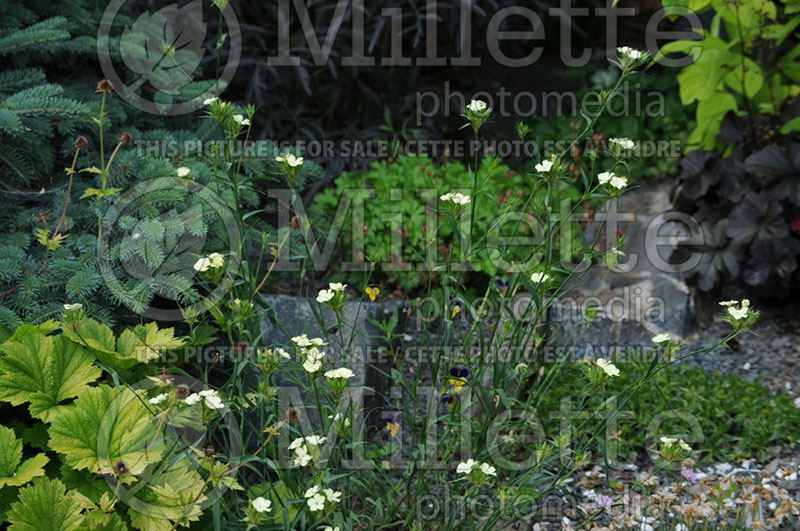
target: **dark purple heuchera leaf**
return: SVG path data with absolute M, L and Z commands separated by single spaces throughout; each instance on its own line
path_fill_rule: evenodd
M 688 153 L 680 160 L 679 164 L 682 170 L 682 176 L 690 176 L 705 171 L 715 158 L 714 154 L 712 152 L 704 150 L 693 150 Z
M 724 277 L 733 278 L 737 277 L 739 273 L 739 261 L 743 254 L 739 247 L 732 245 L 726 235 L 728 220 L 723 218 L 714 224 L 706 223 L 702 225 L 704 237 L 704 245 L 699 249 L 702 253 L 700 264 L 689 274 L 697 277 L 698 287 L 703 291 L 707 291 L 713 288 L 716 283 Z M 688 254 L 681 259 L 685 260 L 690 252 L 696 252 L 698 249 L 687 246 L 678 246 L 682 253 Z
M 770 145 L 752 154 L 745 159 L 745 170 L 757 178 L 757 182 L 762 186 L 768 184 L 776 179 L 791 176 L 797 176 L 797 171 L 787 155 L 778 145 Z
M 735 149 L 731 156 L 724 159 L 719 169 L 720 180 L 719 185 L 716 189 L 718 195 L 723 197 L 732 203 L 738 203 L 749 189 L 747 183 L 742 146 L 738 145 Z
M 791 164 L 792 170 L 777 180 L 773 188 L 769 190 L 768 194 L 771 200 L 786 200 L 795 205 L 800 206 L 800 144 L 795 143 L 790 145 L 790 152 L 793 156 L 793 160 L 786 160 Z
M 692 150 L 679 162 L 682 169 L 681 177 L 682 181 L 681 188 L 681 194 L 690 199 L 694 200 L 706 194 L 711 186 L 717 183 L 719 179 L 719 172 L 717 166 L 717 159 L 711 152 L 700 150 Z
M 788 295 L 792 284 L 792 276 L 797 268 L 797 262 L 795 257 L 800 251 L 800 243 L 795 239 L 790 237 L 779 240 L 756 240 L 750 248 L 751 256 L 747 267 L 743 273 L 743 278 L 748 284 L 759 287 L 763 296 L 782 295 Z
M 765 194 L 753 193 L 733 209 L 730 216 L 726 234 L 733 239 L 735 245 L 747 243 L 754 239 L 779 239 L 788 235 L 788 227 L 782 216 L 783 209 L 779 204 L 769 201 Z
M 725 116 L 722 122 L 719 133 L 716 138 L 719 141 L 728 144 L 734 144 L 739 142 L 743 137 L 745 127 L 740 118 L 732 111 L 730 111 Z

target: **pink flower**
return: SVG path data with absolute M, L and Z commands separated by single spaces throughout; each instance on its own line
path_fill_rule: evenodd
M 697 476 L 693 470 L 687 468 L 683 468 L 681 471 L 681 475 L 688 481 L 692 484 L 696 484 L 698 480 Z
M 605 495 L 601 495 L 597 500 L 598 505 L 602 508 L 606 510 L 608 510 L 612 507 L 613 503 L 612 499 L 609 496 Z

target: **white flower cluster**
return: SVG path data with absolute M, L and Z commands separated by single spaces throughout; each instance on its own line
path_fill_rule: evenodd
M 750 310 L 750 303 L 749 299 L 745 299 L 740 302 L 735 300 L 733 300 L 720 302 L 720 305 L 726 308 L 727 313 L 735 320 L 742 320 L 748 317 Z
M 298 157 L 290 153 L 284 156 L 279 156 L 275 157 L 276 162 L 286 163 L 289 167 L 294 168 L 299 167 L 303 165 L 304 161 L 303 157 Z
M 619 376 L 620 372 L 618 368 L 612 363 L 602 358 L 596 358 L 595 364 L 599 367 L 610 377 L 614 377 Z
M 342 493 L 329 488 L 322 488 L 316 485 L 306 490 L 304 495 L 308 506 L 311 511 L 320 512 L 325 509 L 326 502 L 333 504 L 337 503 L 341 500 Z
M 470 475 L 475 470 L 480 470 L 484 476 L 489 477 L 489 476 L 496 477 L 496 468 L 486 463 L 480 463 L 470 458 L 467 461 L 459 463 L 456 470 L 460 474 Z
M 304 361 L 303 359 L 303 369 L 312 374 L 319 372 L 322 366 L 322 360 L 325 354 L 321 349 L 314 347 L 303 350 Z
M 540 173 L 548 173 L 551 169 L 553 166 L 553 161 L 549 160 L 544 160 L 540 163 L 535 164 L 535 170 Z
M 153 398 L 149 399 L 149 403 L 155 405 L 156 405 L 167 399 L 170 395 L 167 393 L 162 393 Z
M 669 334 L 665 333 L 661 333 L 653 337 L 651 340 L 653 343 L 660 344 L 667 342 L 671 340 L 671 336 Z
M 301 348 L 318 347 L 325 346 L 326 344 L 322 338 L 308 338 L 306 334 L 303 335 L 292 337 L 291 340 L 294 344 Z
M 251 502 L 252 506 L 256 512 L 261 513 L 268 513 L 271 509 L 272 501 L 268 500 L 263 497 L 257 497 Z
M 325 377 L 331 379 L 349 379 L 355 376 L 354 372 L 347 368 L 342 367 L 337 369 L 326 371 L 324 374 Z
M 683 450 L 689 452 L 693 450 L 686 442 L 681 439 L 672 438 L 666 437 L 661 437 L 660 440 L 664 447 L 668 448 L 672 447 L 673 444 L 677 442 L 679 447 Z
M 339 412 L 334 415 L 329 415 L 328 418 L 333 424 L 341 422 L 342 427 L 349 428 L 351 424 L 350 417 L 344 417 Z
M 225 262 L 224 256 L 222 254 L 214 252 L 205 257 L 202 257 L 196 261 L 193 267 L 196 271 L 203 272 L 207 271 L 210 268 L 219 268 L 223 266 Z
M 467 205 L 470 201 L 470 196 L 459 193 L 448 193 L 441 196 L 440 201 L 451 202 L 457 205 Z
M 328 302 L 332 300 L 338 293 L 342 293 L 348 284 L 336 283 L 329 283 L 328 289 L 323 289 L 319 291 L 316 300 L 318 303 L 323 304 Z
M 532 283 L 536 284 L 540 284 L 546 282 L 550 277 L 546 273 L 540 272 L 534 272 L 533 274 L 532 272 L 530 279 Z
M 488 108 L 488 104 L 481 100 L 471 100 L 470 104 L 466 108 L 470 111 L 474 113 L 480 113 L 485 112 Z
M 305 467 L 317 456 L 319 455 L 319 451 L 318 447 L 326 441 L 326 438 L 315 435 L 295 439 L 289 446 L 289 450 L 294 450 L 295 454 L 294 461 L 295 465 Z
M 629 60 L 637 61 L 643 57 L 643 52 L 634 48 L 627 46 L 623 46 L 617 48 L 618 53 L 624 58 L 631 59 Z
M 603 172 L 598 175 L 598 179 L 600 184 L 608 184 L 614 188 L 620 190 L 624 189 L 627 185 L 627 178 L 618 176 L 613 172 Z
M 237 114 L 232 117 L 234 121 L 240 125 L 247 126 L 251 125 L 250 124 L 250 120 L 246 118 L 244 118 L 244 116 L 240 114 Z
M 310 339 L 304 334 L 300 336 L 296 336 L 291 339 L 294 344 L 298 347 L 302 362 L 303 367 L 308 373 L 313 374 L 319 372 L 322 366 L 322 360 L 326 354 L 319 348 L 327 344 L 320 338 L 314 338 Z
M 610 138 L 608 143 L 614 144 L 625 150 L 630 150 L 634 148 L 635 144 L 633 140 L 626 138 Z
M 203 400 L 206 406 L 210 409 L 218 410 L 223 409 L 225 405 L 217 390 L 204 390 L 186 397 L 185 402 L 189 405 L 193 405 Z

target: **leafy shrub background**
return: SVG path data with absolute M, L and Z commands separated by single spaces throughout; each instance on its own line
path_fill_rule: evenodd
M 622 100 L 614 99 L 609 113 L 602 116 L 597 125 L 594 139 L 598 141 L 623 136 L 638 141 L 675 141 L 684 146 L 689 133 L 686 129 L 691 127 L 691 115 L 692 105 L 684 106 L 677 94 L 678 86 L 673 73 L 654 71 L 637 75 L 629 80 L 627 96 L 629 112 L 625 112 Z M 573 138 L 579 125 L 584 125 L 584 119 L 576 109 L 570 119 L 557 115 L 553 107 L 548 115 L 524 120 L 531 125 L 531 136 L 541 141 Z M 558 74 L 571 82 L 581 82 L 574 94 L 580 103 L 587 93 L 612 89 L 619 76 L 618 70 L 613 68 L 600 68 L 592 64 L 582 68 L 568 69 Z M 659 156 L 633 156 L 628 162 L 631 181 L 647 178 L 660 178 L 674 173 L 680 156 Z M 524 168 L 532 172 L 532 164 L 528 163 Z M 663 105 L 655 105 L 663 99 Z
M 711 30 L 703 32 L 701 41 L 677 41 L 663 46 L 662 54 L 691 50 L 696 62 L 684 68 L 678 77 L 681 99 L 686 104 L 697 102 L 696 127 L 689 137 L 689 147 L 700 148 L 689 152 L 680 164 L 682 171 L 675 201 L 678 208 L 693 215 L 702 222 L 705 244 L 679 250 L 680 255 L 699 249 L 704 253 L 698 267 L 691 272 L 701 290 L 710 291 L 724 282 L 740 280 L 761 297 L 788 296 L 798 284 L 797 258 L 800 253 L 800 191 L 797 184 L 800 171 L 800 72 L 799 66 L 800 48 L 795 29 L 800 23 L 800 8 L 793 2 L 753 2 L 712 0 L 701 2 L 699 7 L 715 10 Z
M 319 220 L 315 226 L 326 227 L 334 217 L 344 190 L 367 189 L 374 191 L 374 197 L 366 200 L 364 207 L 364 258 L 376 262 L 385 261 L 394 264 L 426 262 L 425 226 L 426 222 L 426 201 L 417 195 L 416 190 L 431 190 L 435 209 L 443 209 L 439 197 L 446 193 L 470 188 L 469 170 L 461 163 L 452 161 L 438 166 L 426 157 L 402 156 L 395 161 L 373 163 L 371 171 L 361 174 L 345 172 L 335 181 L 335 186 L 316 195 L 309 214 Z M 522 210 L 530 189 L 531 176 L 513 171 L 495 159 L 488 157 L 482 161 L 477 175 L 483 192 L 471 200 L 476 202 L 475 234 L 507 234 L 515 227 L 513 222 L 501 227 L 497 223 L 505 212 Z M 428 271 L 388 272 L 382 267 L 378 274 L 385 273 L 385 277 L 376 277 L 410 295 L 427 283 Z M 459 238 L 452 224 L 444 224 L 438 232 L 437 262 L 442 263 L 451 249 L 459 257 Z M 353 248 L 352 223 L 352 210 L 348 210 L 341 235 L 336 241 L 340 259 L 331 263 L 350 262 Z M 478 255 L 479 272 L 489 276 L 495 274 L 498 252 L 488 251 Z M 540 189 L 529 204 L 530 223 L 536 223 L 535 213 L 544 208 L 545 190 Z M 560 181 L 556 185 L 560 199 L 578 199 L 581 193 L 569 183 Z M 394 256 L 392 243 L 396 236 L 398 218 L 402 232 L 402 256 Z M 364 275 L 332 270 L 334 277 L 354 282 Z M 523 223 L 519 227 L 518 235 L 531 235 L 531 229 Z M 577 248 L 579 244 L 576 238 L 561 243 Z M 472 281 L 485 284 L 485 278 L 472 276 Z M 512 257 L 520 261 L 530 259 L 529 255 Z M 439 273 L 433 271 L 434 284 Z M 555 212 L 552 217 L 559 218 L 560 212 Z M 552 204 L 558 204 L 558 199 L 552 199 Z
M 206 252 L 225 250 L 227 236 L 222 225 L 201 201 L 184 191 L 168 190 L 149 196 L 151 203 L 131 218 L 120 219 L 121 232 L 112 239 L 111 258 L 124 290 L 109 291 L 101 278 L 97 262 L 97 224 L 114 198 L 79 199 L 88 188 L 99 188 L 100 176 L 80 170 L 100 166 L 98 126 L 93 120 L 100 115 L 101 99 L 94 88 L 101 75 L 96 65 L 94 38 L 102 10 L 90 2 L 58 3 L 56 7 L 33 1 L 0 5 L 0 135 L 0 170 L 4 178 L 0 187 L 9 199 L 0 213 L 3 230 L 0 240 L 0 323 L 13 329 L 24 322 L 39 323 L 58 315 L 64 303 L 83 303 L 92 316 L 106 323 L 129 322 L 138 318 L 128 309 L 143 310 L 157 294 L 190 303 L 198 296 L 184 277 L 156 271 L 164 265 L 163 249 L 170 234 L 164 223 L 183 235 L 175 220 L 200 208 L 203 219 L 193 235 L 205 239 Z M 136 143 L 161 141 L 167 145 L 200 139 L 213 141 L 222 138 L 212 120 L 172 119 L 168 130 L 162 118 L 132 109 L 112 94 L 106 100 L 103 124 L 106 158 L 123 132 L 131 133 L 135 144 L 121 147 L 110 168 L 109 186 L 121 189 L 162 177 L 176 177 L 177 166 L 190 167 L 194 179 L 230 205 L 234 202 L 226 167 L 218 167 L 204 154 L 193 156 L 148 153 L 136 149 Z M 242 207 L 256 209 L 260 204 L 257 191 L 284 181 L 272 156 L 278 152 L 273 148 L 264 158 L 243 160 L 238 186 Z M 51 238 L 66 203 L 68 188 L 70 195 L 65 223 L 59 233 L 68 235 L 60 247 L 50 252 L 45 264 L 46 248 L 35 239 L 36 230 L 45 230 Z M 156 281 L 129 276 L 123 266 L 138 256 Z M 79 152 L 72 188 L 65 170 L 75 154 L 74 140 L 80 135 L 86 138 L 89 146 Z M 301 188 L 321 177 L 321 168 L 309 161 L 296 182 Z M 263 217 L 250 218 L 250 226 L 268 229 Z M 134 241 L 129 236 L 144 226 L 144 238 Z M 124 24 L 132 20 L 122 12 L 115 23 Z

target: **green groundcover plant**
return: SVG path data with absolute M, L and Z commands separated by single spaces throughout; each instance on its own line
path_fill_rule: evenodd
M 717 372 L 712 373 L 685 365 L 674 365 L 662 371 L 634 395 L 626 409 L 633 413 L 629 420 L 621 422 L 619 427 L 620 453 L 636 458 L 638 449 L 644 448 L 649 423 L 663 413 L 681 412 L 664 421 L 670 428 L 679 429 L 688 415 L 698 421 L 703 438 L 702 445 L 704 451 L 700 463 L 731 462 L 754 457 L 760 460 L 769 460 L 776 456 L 776 447 L 783 449 L 790 448 L 800 439 L 800 411 L 786 393 L 771 391 L 758 382 L 747 382 L 735 375 L 724 375 Z M 552 396 L 558 397 L 568 393 L 572 383 L 581 376 L 577 367 L 567 367 L 558 374 Z M 632 363 L 620 364 L 624 371 L 611 385 L 625 387 L 646 367 Z M 551 410 L 557 410 L 559 404 L 553 403 L 548 406 Z

